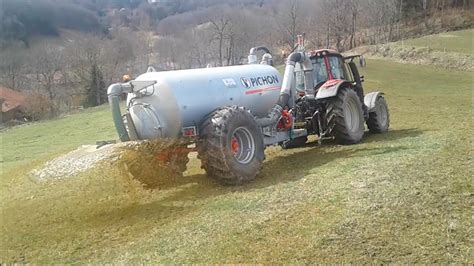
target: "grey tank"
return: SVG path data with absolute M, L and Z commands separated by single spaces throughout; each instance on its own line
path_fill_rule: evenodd
M 209 68 L 162 72 L 149 72 L 141 75 L 134 80 L 141 81 L 156 81 L 156 84 L 145 89 L 138 93 L 129 93 L 127 100 L 131 117 L 139 139 L 173 138 L 182 136 L 183 128 L 192 127 L 198 128 L 204 118 L 219 107 L 232 105 L 243 106 L 250 110 L 256 117 L 264 117 L 279 98 L 282 79 L 277 69 L 268 65 L 255 65 Z

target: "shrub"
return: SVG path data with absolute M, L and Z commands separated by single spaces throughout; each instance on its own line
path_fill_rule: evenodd
M 52 117 L 51 116 L 51 111 L 50 113 L 52 103 L 47 97 L 38 93 L 31 93 L 27 96 L 26 100 L 27 104 L 24 111 L 28 118 L 34 121 L 35 121 Z

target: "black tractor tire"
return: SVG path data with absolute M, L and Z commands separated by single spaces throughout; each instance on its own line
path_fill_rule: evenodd
M 384 97 L 380 95 L 377 99 L 373 111 L 369 113 L 369 118 L 366 122 L 370 132 L 373 133 L 383 133 L 388 131 L 390 123 L 390 117 L 389 112 L 388 105 Z
M 355 144 L 360 142 L 364 134 L 364 116 L 361 102 L 356 92 L 348 87 L 339 88 L 338 94 L 328 101 L 326 108 L 326 117 L 328 126 L 331 130 L 330 132 L 338 144 Z
M 262 167 L 262 164 L 265 157 L 264 150 L 263 135 L 253 116 L 243 107 L 232 106 L 221 108 L 213 112 L 202 124 L 200 128 L 200 140 L 198 146 L 198 152 L 203 168 L 207 174 L 224 184 L 231 185 L 238 185 L 256 178 Z
M 292 149 L 304 146 L 308 139 L 305 135 L 304 137 L 300 137 L 282 142 L 280 146 L 284 149 Z

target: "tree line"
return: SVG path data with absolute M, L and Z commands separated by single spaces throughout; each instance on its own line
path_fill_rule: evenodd
M 265 45 L 273 51 L 275 61 L 280 64 L 292 48 L 298 34 L 305 33 L 308 48 L 326 47 L 345 51 L 360 45 L 383 43 L 448 29 L 452 27 L 472 27 L 472 0 L 168 0 L 162 0 L 157 3 L 150 3 L 144 0 L 0 0 L 0 37 L 3 41 L 0 57 L 0 84 L 16 90 L 21 89 L 36 92 L 34 99 L 38 104 L 35 112 L 39 118 L 53 116 L 70 109 L 74 104 L 74 99 L 78 94 L 86 107 L 100 105 L 106 101 L 105 86 L 119 80 L 122 74 L 138 75 L 151 65 L 160 70 L 167 70 L 213 66 L 235 65 L 245 63 L 249 49 L 255 46 Z M 50 38 L 30 43 L 36 34 L 57 36 L 63 34 L 62 38 Z M 455 22 L 460 13 L 467 17 L 470 25 Z M 62 33 L 63 29 L 75 30 L 67 33 Z

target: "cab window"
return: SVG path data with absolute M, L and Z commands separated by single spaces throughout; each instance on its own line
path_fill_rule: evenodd
M 314 84 L 316 85 L 323 82 L 328 80 L 328 74 L 326 66 L 323 58 L 314 58 L 316 59 L 312 59 L 313 67 Z
M 343 60 L 340 56 L 329 56 L 330 69 L 333 77 L 335 79 L 339 79 L 348 80 L 350 79 L 347 73 L 347 71 L 345 67 L 345 64 Z
M 346 63 L 344 63 L 346 71 L 347 74 L 348 72 L 347 80 L 350 81 L 354 81 L 353 75 L 351 70 L 348 64 Z

